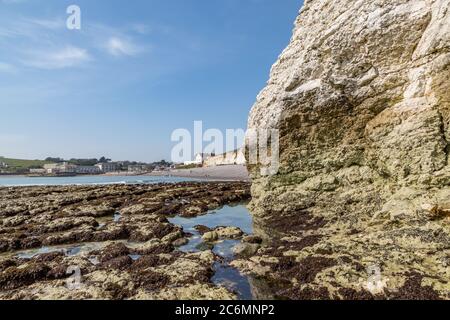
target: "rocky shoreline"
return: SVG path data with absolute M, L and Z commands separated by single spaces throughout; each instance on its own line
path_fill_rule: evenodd
M 234 260 L 232 265 L 253 278 L 262 280 L 253 284 L 259 294 L 255 298 L 266 299 L 323 300 L 450 300 L 449 267 L 450 263 L 449 256 L 450 238 L 444 229 L 449 226 L 450 221 L 445 218 L 420 217 L 408 226 L 399 226 L 397 221 L 379 219 L 371 222 L 356 222 L 357 217 L 348 214 L 343 222 L 338 222 L 334 217 L 315 217 L 306 210 L 292 213 L 277 213 L 277 218 L 259 223 L 256 217 L 257 233 L 267 240 L 253 256 Z M 350 220 L 355 221 L 354 228 L 347 228 Z
M 171 216 L 194 217 L 227 204 L 248 200 L 250 196 L 249 184 L 237 182 L 211 182 L 207 183 L 187 183 L 143 185 L 77 186 L 0 188 L 0 299 L 235 299 L 236 295 L 225 288 L 213 285 L 211 281 L 213 274 L 212 266 L 219 258 L 210 250 L 194 253 L 180 252 L 176 247 L 185 244 L 189 235 L 167 220 Z M 77 286 L 75 291 L 68 284 L 68 278 Z M 77 271 L 81 280 L 77 283 Z
M 118 300 L 239 299 L 238 292 L 214 282 L 216 267 L 228 259 L 224 267 L 239 270 L 249 284 L 252 297 L 258 299 L 330 299 L 349 300 L 382 299 L 449 299 L 448 280 L 448 251 L 450 239 L 442 229 L 442 225 L 449 225 L 446 216 L 420 216 L 408 226 L 399 227 L 395 221 L 374 220 L 370 223 L 349 213 L 338 220 L 332 215 L 317 218 L 306 210 L 291 212 L 274 212 L 268 217 L 255 216 L 253 234 L 247 234 L 237 227 L 195 225 L 193 230 L 185 230 L 172 220 L 188 219 L 195 222 L 208 216 L 213 220 L 222 219 L 212 213 L 225 206 L 250 200 L 250 185 L 242 182 L 185 182 L 181 183 L 149 185 L 69 186 L 25 187 L 0 188 L 0 299 L 99 299 Z M 220 256 L 214 248 L 224 240 L 232 243 L 232 256 Z M 192 253 L 181 250 L 193 237 L 192 231 L 201 239 L 200 247 Z

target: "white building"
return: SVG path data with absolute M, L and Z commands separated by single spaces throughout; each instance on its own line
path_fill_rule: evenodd
M 203 165 L 203 164 L 209 157 L 214 156 L 211 154 L 201 153 L 197 153 L 193 161 L 188 161 L 184 162 L 184 165 Z
M 129 165 L 128 167 L 128 171 L 131 173 L 144 173 L 149 171 L 149 170 L 148 166 L 144 165 Z
M 33 168 L 29 170 L 31 174 L 43 174 L 47 173 L 47 170 L 42 168 L 37 168 L 33 169 Z
M 69 173 L 76 173 L 76 165 L 73 165 L 66 162 L 62 162 L 64 163 L 58 163 L 46 164 L 45 163 L 44 168 L 48 174 L 52 174 Z
M 99 167 L 95 166 L 76 166 L 75 171 L 75 173 L 80 174 L 98 174 L 102 173 L 102 171 Z
M 244 152 L 244 148 L 229 152 L 219 155 L 211 157 L 205 160 L 204 165 L 204 166 L 209 167 L 228 165 L 245 165 L 246 163 L 245 155 Z
M 119 166 L 115 163 L 110 162 L 106 163 L 101 163 L 94 165 L 100 169 L 100 171 L 107 173 L 108 172 L 114 172 L 118 171 Z

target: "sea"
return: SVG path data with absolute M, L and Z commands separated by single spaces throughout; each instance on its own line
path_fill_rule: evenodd
M 168 183 L 173 183 L 193 181 L 202 181 L 201 179 L 161 176 L 163 177 L 149 176 L 99 176 L 93 175 L 91 176 L 56 177 L 38 177 L 16 176 L 0 176 L 0 187 L 27 186 L 53 186 L 76 185 L 99 185 L 122 184 L 145 184 Z

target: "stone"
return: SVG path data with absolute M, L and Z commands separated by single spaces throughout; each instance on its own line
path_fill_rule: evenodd
M 174 288 L 170 288 L 161 291 L 157 293 L 149 293 L 141 290 L 131 299 L 136 300 L 237 300 L 236 295 L 230 292 L 226 289 L 222 287 L 215 287 L 211 285 L 203 284 L 196 284 L 194 285 Z
M 200 235 L 202 235 L 206 233 L 211 231 L 212 230 L 208 227 L 202 225 L 198 225 L 193 228 L 198 232 L 199 232 Z
M 107 299 L 111 300 L 146 299 L 235 299 L 236 295 L 225 288 L 214 285 L 211 281 L 216 256 L 209 250 L 192 254 L 182 252 L 174 247 L 188 243 L 187 236 L 180 227 L 169 222 L 168 217 L 186 210 L 193 204 L 207 210 L 208 206 L 224 205 L 235 200 L 244 200 L 249 198 L 249 184 L 238 182 L 206 182 L 145 185 L 62 186 L 0 188 L 0 300 Z M 66 281 L 70 275 L 76 276 L 78 270 L 81 277 L 77 290 L 68 289 Z M 119 212 L 123 215 L 119 221 L 114 221 L 114 212 Z M 72 284 L 76 284 L 76 277 L 71 277 Z M 19 253 L 27 258 L 18 258 Z
M 214 242 L 218 240 L 219 238 L 219 234 L 215 231 L 211 231 L 206 233 L 202 236 L 202 240 L 206 242 Z
M 250 235 L 243 237 L 242 242 L 246 243 L 255 244 L 260 244 L 264 241 L 263 240 L 261 237 L 254 235 Z
M 176 247 L 184 246 L 185 245 L 189 243 L 189 239 L 185 238 L 180 238 L 172 242 L 172 245 Z
M 164 242 L 168 242 L 172 243 L 179 239 L 183 237 L 183 235 L 182 231 L 178 230 L 174 232 L 165 236 L 161 239 L 163 243 Z
M 208 251 L 213 250 L 214 246 L 214 244 L 212 243 L 206 242 L 202 242 L 197 245 L 196 246 L 195 248 L 200 251 Z
M 74 243 L 99 242 L 125 240 L 136 242 L 144 242 L 156 238 L 169 242 L 181 237 L 180 229 L 167 221 L 167 217 L 188 211 L 191 206 L 201 207 L 205 214 L 209 205 L 220 206 L 231 202 L 248 200 L 250 196 L 250 187 L 248 183 L 240 182 L 205 182 L 203 183 L 180 183 L 161 185 L 141 185 L 71 186 L 48 186 L 0 188 L 0 209 L 2 234 L 0 236 L 0 252 L 10 252 L 15 250 L 28 249 Z M 114 215 L 118 211 L 121 215 L 120 221 L 114 221 Z M 27 232 L 22 232 L 25 224 Z
M 241 238 L 244 233 L 240 228 L 236 227 L 219 227 L 214 230 L 218 235 L 219 238 L 222 239 L 237 239 Z
M 245 243 L 240 243 L 233 248 L 233 253 L 238 256 L 243 257 L 247 257 L 255 255 L 260 247 L 260 245 L 259 244 Z

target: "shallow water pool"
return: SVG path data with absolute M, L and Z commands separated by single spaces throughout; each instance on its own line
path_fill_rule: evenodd
M 253 299 L 252 291 L 247 276 L 243 275 L 235 268 L 230 266 L 230 263 L 234 258 L 233 248 L 242 242 L 239 240 L 225 240 L 212 244 L 212 248 L 207 244 L 204 243 L 199 232 L 194 227 L 200 225 L 205 226 L 211 229 L 221 226 L 226 227 L 238 227 L 245 233 L 249 235 L 253 233 L 253 222 L 252 217 L 245 204 L 240 204 L 236 205 L 228 205 L 216 210 L 210 211 L 205 215 L 193 218 L 188 218 L 176 217 L 169 219 L 170 222 L 183 227 L 184 231 L 194 235 L 189 239 L 189 243 L 178 249 L 184 252 L 197 252 L 211 249 L 217 255 L 223 258 L 221 262 L 216 262 L 213 267 L 215 273 L 211 280 L 215 284 L 219 286 L 223 286 L 236 293 L 239 299 L 245 300 L 249 300 Z

